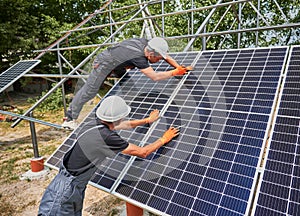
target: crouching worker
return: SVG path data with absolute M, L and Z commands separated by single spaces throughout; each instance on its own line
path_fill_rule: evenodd
M 96 115 L 95 119 L 87 123 L 78 133 L 73 145 L 68 152 L 64 155 L 59 172 L 48 186 L 44 194 L 40 203 L 38 216 L 59 216 L 82 215 L 83 200 L 86 186 L 101 163 L 107 157 L 112 157 L 121 152 L 124 154 L 145 158 L 154 151 L 170 141 L 179 134 L 179 130 L 172 127 L 165 131 L 161 138 L 152 143 L 142 147 L 129 143 L 118 135 L 115 130 L 134 128 L 138 126 L 155 122 L 159 117 L 159 111 L 155 110 L 150 113 L 149 117 L 138 120 L 122 121 L 130 112 L 131 108 L 127 105 L 123 99 L 117 96 L 111 96 L 104 99 L 96 111 Z

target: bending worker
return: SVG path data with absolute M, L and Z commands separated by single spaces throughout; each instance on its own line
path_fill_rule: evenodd
M 125 40 L 118 44 L 105 50 L 97 55 L 93 63 L 93 68 L 86 82 L 83 86 L 77 93 L 73 99 L 67 111 L 62 127 L 70 129 L 74 129 L 79 125 L 76 121 L 84 104 L 88 101 L 94 98 L 107 77 L 112 73 L 117 77 L 121 77 L 126 73 L 126 69 L 133 68 L 138 68 L 144 74 L 152 80 L 157 81 L 167 79 L 173 76 L 183 75 L 187 72 L 187 68 L 179 65 L 176 61 L 167 54 L 169 48 L 167 43 L 163 38 L 155 37 L 149 41 L 142 38 Z M 155 63 L 162 59 L 163 59 L 176 69 L 164 72 L 155 72 L 149 63 Z
M 170 141 L 179 134 L 179 130 L 172 127 L 165 131 L 161 138 L 152 143 L 142 147 L 129 143 L 121 138 L 114 130 L 134 128 L 140 125 L 151 123 L 155 121 L 159 118 L 159 110 L 153 110 L 147 118 L 138 120 L 123 121 L 123 118 L 127 116 L 131 109 L 120 96 L 111 96 L 104 99 L 96 111 L 96 119 L 86 123 L 78 133 L 73 145 L 67 153 L 63 157 L 59 172 L 49 185 L 45 192 L 41 201 L 38 214 L 39 216 L 70 215 L 82 215 L 83 202 L 86 186 L 101 163 L 107 157 L 112 157 L 121 152 L 130 155 L 144 158 L 162 146 Z

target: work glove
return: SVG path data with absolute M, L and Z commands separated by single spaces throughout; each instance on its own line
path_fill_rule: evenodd
M 178 66 L 180 67 L 175 68 L 177 69 L 171 70 L 172 74 L 172 76 L 185 75 L 188 71 L 193 70 L 193 67 L 191 66 L 186 66 L 188 67 L 182 66 Z
M 172 127 L 170 127 L 163 135 L 160 139 L 160 141 L 164 144 L 168 143 L 169 142 L 175 137 L 179 134 L 179 129 Z
M 146 118 L 146 123 L 149 124 L 147 123 L 152 123 L 156 121 L 158 118 L 159 120 L 159 112 L 156 108 L 155 110 L 153 110 L 150 114 L 148 118 Z

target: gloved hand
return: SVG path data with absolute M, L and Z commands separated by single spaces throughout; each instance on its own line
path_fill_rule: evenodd
M 158 118 L 159 120 L 159 112 L 156 108 L 155 110 L 153 110 L 150 114 L 148 118 L 146 118 L 146 123 L 152 123 L 156 121 Z
M 164 144 L 168 143 L 169 142 L 175 137 L 179 134 L 179 129 L 172 127 L 170 127 L 163 135 L 160 139 L 160 141 Z
M 173 76 L 183 75 L 187 73 L 188 71 L 193 70 L 193 67 L 191 66 L 186 66 L 188 67 L 182 66 L 177 67 L 176 69 L 172 70 L 171 69 L 172 75 Z

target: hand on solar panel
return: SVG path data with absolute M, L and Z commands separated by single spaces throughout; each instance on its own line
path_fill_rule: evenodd
M 193 70 L 193 67 L 192 66 L 188 66 L 186 67 L 182 65 L 176 68 L 177 69 L 172 70 L 172 76 L 184 75 L 188 73 L 188 71 Z
M 152 123 L 159 119 L 159 112 L 156 108 L 155 110 L 153 110 L 150 114 L 148 118 L 146 118 L 146 123 Z
M 179 135 L 179 128 L 170 127 L 163 135 L 160 139 L 160 141 L 164 144 L 168 143 L 169 142 L 175 137 Z
M 145 158 L 153 152 L 158 149 L 162 146 L 169 142 L 175 137 L 179 135 L 179 130 L 178 128 L 170 127 L 163 135 L 163 136 L 154 142 L 152 143 L 141 147 L 137 145 L 130 143 L 129 144 L 126 149 L 125 148 L 122 152 L 123 154 L 127 154 L 133 156 L 137 156 L 143 158 Z

